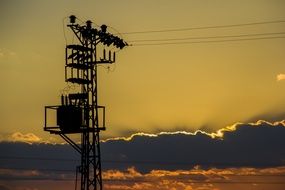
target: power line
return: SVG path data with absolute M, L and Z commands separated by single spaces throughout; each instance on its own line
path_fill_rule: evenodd
M 198 162 L 200 163 L 194 162 L 182 162 L 172 161 L 174 162 L 169 161 L 165 161 L 145 160 L 106 160 L 102 159 L 102 163 L 111 164 L 125 164 L 146 165 L 155 165 L 164 166 L 162 165 L 171 166 L 190 166 L 199 165 L 208 167 L 213 166 L 220 166 L 224 167 L 227 166 L 231 166 L 231 167 L 236 163 L 228 163 L 222 162 L 224 163 L 216 162 Z M 13 156 L 2 156 L 1 155 L 0 160 L 9 160 L 9 161 L 14 160 L 18 160 L 39 161 L 43 161 L 62 162 L 77 162 L 81 161 L 78 159 L 74 159 L 56 158 L 35 157 Z M 249 165 L 248 163 L 238 163 L 239 165 L 237 166 Z M 264 164 L 260 163 L 255 163 L 255 166 L 264 166 Z
M 48 168 L 50 169 L 44 168 L 32 168 L 14 167 L 7 167 L 3 168 L 0 168 L 0 169 L 5 170 L 9 170 L 26 171 L 33 171 L 48 172 L 65 173 L 65 172 L 70 173 L 72 173 L 76 170 L 68 169 L 64 169 Z M 236 177 L 285 177 L 285 174 L 271 174 L 273 173 L 267 174 L 243 174 L 235 173 L 221 174 L 217 172 L 216 174 L 203 174 L 206 175 L 210 175 L 208 176 L 215 175 L 221 175 L 231 177 L 229 176 Z M 190 173 L 190 175 L 195 175 L 195 173 Z M 180 178 L 178 179 L 182 179 L 184 178 Z M 198 173 L 197 175 L 199 175 Z
M 264 37 L 252 38 L 234 39 L 216 40 L 212 40 L 194 41 L 177 42 L 173 42 L 157 43 L 146 43 L 138 44 L 140 43 L 134 44 L 130 45 L 132 46 L 150 46 L 167 45 L 171 45 L 188 44 L 194 44 L 209 43 L 213 43 L 230 42 L 247 41 L 263 40 L 276 39 L 284 39 L 285 37 L 285 36 L 276 36 L 272 37 Z
M 7 176 L 3 175 L 3 170 L 25 170 L 23 171 L 35 170 L 41 172 L 69 173 L 73 173 L 74 171 L 75 170 L 63 169 L 57 169 L 35 168 L 28 168 L 10 167 L 8 168 L 1 168 L 2 170 L 2 175 L 0 178 L 0 180 L 12 181 L 17 180 L 27 181 L 38 180 L 45 180 L 68 181 L 73 181 L 76 179 L 70 178 L 51 177 L 45 176 L 25 176 L 21 177 L 17 176 Z M 285 182 L 283 181 L 256 181 L 250 180 L 242 181 L 242 179 L 231 181 L 227 180 L 223 181 L 189 181 L 188 177 L 186 176 L 182 177 L 168 178 L 172 176 L 163 176 L 168 179 L 186 183 L 199 184 L 209 183 L 214 184 L 262 184 L 269 185 L 267 184 L 276 185 L 281 185 L 285 184 Z M 221 175 L 229 177 L 281 177 L 285 177 L 285 174 L 237 174 L 239 173 L 231 174 L 221 174 L 217 173 L 214 175 Z M 155 180 L 146 179 L 142 177 L 138 177 L 140 178 L 124 179 L 106 179 L 103 181 L 108 182 L 131 183 L 136 183 L 153 182 L 159 178 L 154 178 Z M 203 175 L 210 176 L 214 174 L 212 174 L 205 174 Z M 188 174 L 191 175 L 195 175 L 195 173 L 191 173 L 193 174 Z M 53 159 L 51 160 L 55 160 L 57 159 Z M 50 160 L 52 159 L 47 159 Z M 66 159 L 61 159 L 64 160 Z
M 149 42 L 166 41 L 174 41 L 189 40 L 204 39 L 208 39 L 225 38 L 231 38 L 248 37 L 261 36 L 274 35 L 278 35 L 285 34 L 285 32 L 274 32 L 270 33 L 260 33 L 248 34 L 232 35 L 214 36 L 208 36 L 196 37 L 178 38 L 159 39 L 146 39 L 132 40 L 127 42 Z
M 285 23 L 285 20 L 275 20 L 271 21 L 255 22 L 237 24 L 223 25 L 204 26 L 198 27 L 192 27 L 173 29 L 153 30 L 140 31 L 128 32 L 120 33 L 126 35 L 137 34 L 154 33 L 159 33 L 172 32 L 176 32 L 194 30 L 210 29 L 223 28 L 230 28 L 235 27 L 248 26 L 261 25 L 270 24 Z
M 78 159 L 73 159 L 57 158 L 53 158 L 37 157 L 28 157 L 14 156 L 16 157 L 12 156 L 2 156 L 4 157 L 0 157 L 0 160 L 33 160 L 48 161 L 64 161 L 68 162 L 81 161 Z
M 32 171 L 36 170 L 34 171 L 50 172 L 68 172 L 68 173 L 70 172 L 74 173 L 76 171 L 74 170 L 68 169 L 64 169 L 48 168 L 31 168 L 15 167 L 3 167 L 5 168 L 0 168 L 0 169 L 5 170 L 10 170 L 25 171 Z
M 148 161 L 127 161 L 107 160 L 101 162 L 106 163 L 127 164 L 131 164 L 152 165 L 192 165 L 196 163 L 176 162 L 168 162 Z M 30 160 L 51 161 L 60 161 L 64 162 L 69 161 L 75 162 L 73 161 L 80 161 L 76 159 L 71 159 L 53 158 L 33 157 L 0 157 L 0 160 Z M 0 169 L 9 170 L 36 170 L 46 172 L 73 172 L 74 170 L 67 169 L 47 168 L 33 168 L 13 167 L 1 167 L 0 165 Z M 224 174 L 222 175 L 231 176 L 243 176 L 247 177 L 251 176 L 262 177 L 285 177 L 285 173 L 274 174 L 270 173 L 256 174 L 243 174 L 235 173 L 237 174 L 230 173 L 232 174 Z M 228 164 L 222 163 L 224 164 L 218 163 L 205 163 L 203 164 L 214 165 L 220 165 L 224 166 Z

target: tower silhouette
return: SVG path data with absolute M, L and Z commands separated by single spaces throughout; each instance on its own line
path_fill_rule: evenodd
M 128 44 L 119 37 L 107 32 L 107 26 L 103 25 L 99 28 L 92 27 L 92 23 L 89 19 L 85 24 L 81 25 L 76 23 L 76 17 L 73 15 L 69 16 L 70 22 L 67 26 L 77 38 L 77 43 L 67 45 L 65 49 L 65 82 L 72 83 L 78 85 L 81 89 L 76 93 L 65 94 L 61 96 L 61 105 L 51 106 L 45 106 L 45 123 L 44 130 L 60 136 L 76 150 L 81 156 L 81 164 L 77 167 L 76 174 L 80 174 L 80 190 L 103 190 L 102 179 L 100 143 L 100 131 L 105 130 L 105 107 L 98 104 L 98 84 L 97 79 L 98 77 L 97 68 L 99 64 L 111 64 L 115 62 L 115 52 L 109 50 L 106 56 L 106 50 L 110 45 L 114 48 L 123 49 Z M 56 126 L 49 126 L 48 119 L 50 111 L 56 111 Z M 72 134 L 80 134 L 81 143 L 77 144 L 69 135 Z M 102 51 L 99 56 L 99 50 L 98 45 Z M 76 185 L 77 187 L 77 178 Z

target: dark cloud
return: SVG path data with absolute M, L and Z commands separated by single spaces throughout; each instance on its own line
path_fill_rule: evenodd
M 121 164 L 104 164 L 105 167 L 128 167 L 133 165 L 141 171 L 144 170 L 148 171 L 152 169 L 167 169 L 167 170 L 191 168 L 196 165 L 207 167 L 217 167 L 221 168 L 230 167 L 267 167 L 280 166 L 285 164 L 285 127 L 281 124 L 273 126 L 265 122 L 261 122 L 256 125 L 246 124 L 237 125 L 237 130 L 225 132 L 223 138 L 213 138 L 207 134 L 199 133 L 195 135 L 181 134 L 162 134 L 156 137 L 144 136 L 139 135 L 135 136 L 129 141 L 119 140 L 109 141 L 103 144 L 102 152 L 104 160 L 116 160 L 125 163 L 125 166 Z
M 0 184 L 0 190 L 12 190 L 6 186 Z
M 0 145 L 0 150 L 1 154 L 0 159 L 0 168 L 23 169 L 40 169 L 47 170 L 51 169 L 64 170 L 75 170 L 75 166 L 79 164 L 79 154 L 72 149 L 69 145 L 64 145 L 56 144 L 58 145 L 48 144 L 38 144 L 16 143 L 2 142 Z
M 194 135 L 186 133 L 162 133 L 158 135 L 135 135 L 128 140 L 120 139 L 109 140 L 101 144 L 102 159 L 103 163 L 102 165 L 104 170 L 111 169 L 125 169 L 134 166 L 139 172 L 147 172 L 154 169 L 175 170 L 184 169 L 190 169 L 197 165 L 201 167 L 208 168 L 213 167 L 218 168 L 241 167 L 272 167 L 285 165 L 285 128 L 282 123 L 272 124 L 265 122 L 260 122 L 255 124 L 239 124 L 235 126 L 237 130 L 223 130 L 224 134 L 222 138 L 218 137 L 214 138 L 209 134 L 199 132 Z M 1 156 L 0 163 L 0 168 L 33 168 L 63 170 L 67 170 L 74 171 L 76 166 L 79 165 L 79 155 L 68 145 L 36 144 L 14 143 L 6 143 L 2 142 L 0 145 Z M 23 159 L 26 157 L 32 157 L 36 159 Z M 7 160 L 2 158 L 7 156 Z

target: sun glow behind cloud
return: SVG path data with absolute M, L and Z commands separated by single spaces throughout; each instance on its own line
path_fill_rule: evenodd
M 116 72 L 109 74 L 100 71 L 100 101 L 108 107 L 108 126 L 112 126 L 102 135 L 111 136 L 122 136 L 124 130 L 132 131 L 138 129 L 151 133 L 157 131 L 153 126 L 161 127 L 165 131 L 172 131 L 174 126 L 187 126 L 186 131 L 192 131 L 206 125 L 215 130 L 224 125 L 238 121 L 244 121 L 262 111 L 270 109 L 275 106 L 282 108 L 283 99 L 280 93 L 280 86 L 272 86 L 272 76 L 277 75 L 276 71 L 282 71 L 282 64 L 284 57 L 280 56 L 284 47 L 283 40 L 248 41 L 231 43 L 193 44 L 188 44 L 176 46 L 164 46 L 130 47 L 125 51 L 120 52 Z M 43 4 L 34 0 L 24 3 L 20 1 L 6 1 L 2 6 L 0 59 L 1 65 L 0 71 L 2 96 L 0 112 L 6 113 L 7 117 L 2 116 L 1 123 L 6 133 L 19 131 L 19 125 L 39 132 L 39 124 L 42 120 L 42 113 L 40 109 L 46 104 L 59 102 L 58 91 L 64 87 L 64 50 L 65 40 L 62 26 L 67 23 L 66 17 L 76 9 L 76 14 L 83 22 L 87 19 L 91 19 L 96 24 L 100 25 L 104 23 L 112 26 L 122 33 L 136 31 L 174 29 L 179 28 L 213 26 L 268 21 L 284 18 L 284 2 L 273 3 L 257 0 L 253 0 L 250 4 L 246 2 L 235 2 L 229 3 L 225 0 L 218 3 L 209 2 L 209 6 L 204 6 L 202 1 L 185 1 L 178 3 L 168 0 L 163 2 L 163 7 L 156 1 L 132 1 L 127 7 L 117 1 L 97 2 L 91 1 L 84 5 L 77 1 L 69 2 L 68 6 L 62 1 L 49 1 Z M 154 39 L 165 39 L 189 37 L 201 37 L 257 33 L 278 32 L 283 31 L 284 23 L 238 28 L 202 30 L 178 33 L 168 33 L 148 35 L 122 35 L 125 40 Z M 42 132 L 39 136 L 48 138 L 49 134 Z M 12 114 L 19 116 L 17 120 L 8 116 Z M 10 109 L 14 103 L 19 109 Z M 233 114 L 228 114 L 228 110 L 234 108 Z M 112 14 L 104 14 L 112 9 Z M 177 14 L 170 15 L 169 10 Z M 53 16 L 49 16 L 52 8 Z M 25 48 L 21 48 L 21 44 L 25 44 Z M 157 8 L 161 10 L 157 15 Z M 282 72 L 279 77 L 284 78 Z M 144 9 L 149 10 L 147 15 Z
M 134 139 L 136 137 L 147 137 L 154 138 L 165 135 L 180 135 L 178 134 L 185 135 L 194 136 L 200 134 L 202 134 L 210 137 L 214 139 L 216 138 L 221 139 L 222 139 L 225 133 L 228 132 L 232 132 L 236 131 L 238 127 L 245 125 L 256 126 L 256 127 L 260 126 L 264 124 L 274 127 L 280 125 L 285 127 L 285 120 L 274 122 L 270 122 L 263 120 L 259 120 L 255 122 L 249 123 L 248 124 L 239 122 L 232 125 L 227 126 L 216 131 L 211 133 L 201 130 L 197 130 L 193 132 L 183 131 L 166 132 L 152 133 L 147 133 L 141 132 L 135 133 L 128 137 L 120 137 L 108 138 L 100 141 L 102 142 L 115 141 L 119 140 L 130 141 Z M 35 143 L 50 143 L 55 144 L 51 140 L 56 141 L 56 139 L 52 138 L 49 139 L 49 140 L 45 140 L 39 137 L 33 133 L 27 133 L 25 134 L 20 132 L 16 132 L 9 135 L 1 135 L 0 138 L 0 142 L 4 141 L 9 142 L 22 142 L 30 144 Z M 60 144 L 64 144 L 67 142 L 60 142 Z
M 105 140 L 102 140 L 102 142 L 106 142 L 114 140 L 118 140 L 131 141 L 133 138 L 141 136 L 150 137 L 154 137 L 152 138 L 158 137 L 164 135 L 175 135 L 180 134 L 194 136 L 198 134 L 202 134 L 208 136 L 212 138 L 218 138 L 222 139 L 226 131 L 227 132 L 233 132 L 239 127 L 245 125 L 245 123 L 244 123 L 239 122 L 232 125 L 227 126 L 218 130 L 215 132 L 209 133 L 202 130 L 197 130 L 193 132 L 182 131 L 168 132 L 161 132 L 154 134 L 141 132 L 130 135 L 132 136 L 126 137 L 121 137 L 109 138 Z M 285 121 L 271 122 L 273 123 L 266 121 L 262 120 L 258 120 L 258 121 L 250 123 L 248 123 L 248 125 L 253 126 L 257 126 L 257 127 L 263 124 L 266 124 L 273 127 L 276 126 L 281 125 L 285 127 Z
M 141 136 L 148 137 L 153 137 L 153 138 L 164 135 L 176 135 L 180 134 L 194 136 L 198 134 L 203 134 L 211 137 L 212 138 L 219 138 L 223 137 L 224 132 L 227 131 L 233 131 L 236 129 L 236 125 L 238 125 L 239 124 L 235 124 L 232 126 L 226 127 L 219 130 L 213 133 L 208 133 L 204 131 L 200 130 L 196 130 L 195 132 L 179 131 L 171 132 L 161 132 L 154 134 L 141 132 L 130 135 L 132 136 L 126 137 L 121 137 L 109 138 L 105 140 L 102 140 L 102 142 L 106 142 L 114 140 L 121 140 L 130 141 L 135 137 Z

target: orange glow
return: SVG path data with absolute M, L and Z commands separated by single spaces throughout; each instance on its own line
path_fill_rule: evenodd
M 285 120 L 274 122 L 270 122 L 263 120 L 259 120 L 253 123 L 247 123 L 249 124 L 239 122 L 232 125 L 227 126 L 218 130 L 215 132 L 209 133 L 202 130 L 197 130 L 193 132 L 182 131 L 168 132 L 161 132 L 153 134 L 151 133 L 145 133 L 143 132 L 135 133 L 128 137 L 120 137 L 108 138 L 104 140 L 101 140 L 101 142 L 115 141 L 120 140 L 127 141 L 131 141 L 133 138 L 142 136 L 154 138 L 164 135 L 176 135 L 180 134 L 193 136 L 199 134 L 203 134 L 208 136 L 212 138 L 217 138 L 222 139 L 224 135 L 225 132 L 234 132 L 239 127 L 243 125 L 249 125 L 253 127 L 257 127 L 263 124 L 266 124 L 273 127 L 278 126 L 280 125 L 285 127 Z M 36 135 L 32 133 L 30 133 L 24 134 L 20 132 L 16 132 L 8 136 L 0 136 L 0 142 L 2 141 L 15 142 L 23 142 L 31 144 L 36 143 L 43 143 L 54 144 L 55 139 L 53 138 L 50 140 L 44 140 Z M 62 141 L 58 144 L 65 144 L 67 143 Z
M 156 137 L 163 135 L 175 135 L 179 134 L 188 135 L 192 135 L 203 134 L 208 136 L 212 138 L 223 138 L 225 132 L 232 132 L 236 130 L 239 126 L 244 125 L 246 124 L 244 123 L 239 122 L 229 126 L 227 126 L 212 133 L 208 133 L 204 131 L 200 130 L 197 130 L 194 132 L 179 131 L 173 132 L 160 132 L 155 134 L 145 133 L 141 132 L 133 134 L 129 137 L 119 137 L 111 138 L 104 140 L 102 140 L 102 142 L 106 142 L 115 140 L 119 140 L 130 141 L 137 136 Z M 285 122 L 284 120 L 272 123 L 267 121 L 261 120 L 256 121 L 258 122 L 252 123 L 248 123 L 248 125 L 257 127 L 262 124 L 267 124 L 273 127 L 276 126 L 281 125 L 285 127 Z
M 285 171 L 285 167 L 269 168 L 262 169 L 254 168 L 237 168 L 221 169 L 213 168 L 205 170 L 198 167 L 198 166 L 190 170 L 180 170 L 174 171 L 158 170 L 154 170 L 147 174 L 143 174 L 136 171 L 133 168 L 124 172 L 120 171 L 120 175 L 117 179 L 112 177 L 116 176 L 111 174 L 112 172 L 116 173 L 118 171 L 107 171 L 108 175 L 113 178 L 105 178 L 105 188 L 109 190 L 130 189 L 144 189 L 149 190 L 153 189 L 164 190 L 170 189 L 181 190 L 202 190 L 200 189 L 209 190 L 224 190 L 228 188 L 227 184 L 231 185 L 232 189 L 235 189 L 235 184 L 246 189 L 251 189 L 253 185 L 259 186 L 261 189 L 263 184 L 266 186 L 271 183 L 280 182 L 279 187 L 285 187 L 285 183 L 283 182 Z M 135 174 L 133 177 L 131 173 Z M 118 182 L 114 179 L 120 180 Z
M 173 171 L 163 170 L 153 170 L 148 173 L 142 173 L 138 171 L 133 167 L 123 171 L 115 170 L 108 170 L 103 172 L 104 189 L 109 190 L 151 190 L 155 189 L 160 190 L 167 190 L 171 189 L 176 190 L 226 190 L 230 189 L 237 190 L 242 189 L 246 190 L 255 189 L 262 189 L 283 190 L 285 186 L 284 180 L 285 176 L 285 166 L 281 167 L 263 168 L 235 168 L 219 169 L 215 168 L 203 169 L 197 166 L 189 170 L 177 170 Z M 0 187 L 3 185 L 19 190 L 28 189 L 28 188 L 46 190 L 51 188 L 56 190 L 60 187 L 65 187 L 62 189 L 69 189 L 74 187 L 74 175 L 69 173 L 65 174 L 63 173 L 56 176 L 52 173 L 30 170 L 32 171 L 23 171 L 0 169 L 0 176 L 10 175 L 11 179 L 7 181 L 0 181 Z M 31 178 L 31 180 L 26 181 L 17 181 L 17 179 L 22 177 L 27 179 Z M 32 180 L 34 177 L 37 178 L 46 177 L 46 180 Z M 48 177 L 55 177 L 58 181 L 50 181 Z M 16 177 L 15 181 L 12 177 Z

